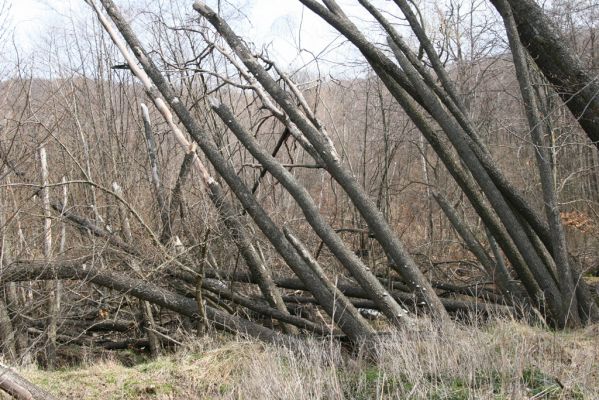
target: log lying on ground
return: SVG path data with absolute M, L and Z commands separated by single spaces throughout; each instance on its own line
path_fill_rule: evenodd
M 52 264 L 33 262 L 31 263 L 13 263 L 5 268 L 0 279 L 0 283 L 18 281 L 46 280 L 51 279 L 74 280 L 82 280 L 115 290 L 161 306 L 192 318 L 198 318 L 199 312 L 196 301 L 171 292 L 153 284 L 118 273 L 100 270 L 92 266 L 86 266 L 79 263 L 68 262 Z M 268 343 L 292 344 L 292 338 L 278 333 L 265 327 L 239 317 L 227 314 L 212 307 L 206 306 L 206 317 L 216 329 L 255 338 Z
M 252 279 L 258 284 L 266 278 L 268 281 L 268 286 L 272 285 L 270 274 L 258 273 L 258 271 L 266 271 L 265 268 L 260 267 L 261 263 L 242 226 L 237 220 L 229 205 L 220 203 L 218 208 L 219 212 L 226 214 L 225 210 L 230 210 L 224 219 L 236 238 L 236 243 L 245 257 L 248 265 L 253 270 Z M 134 256 L 140 256 L 135 248 L 114 235 L 98 226 L 91 221 L 65 210 L 59 202 L 52 206 L 77 227 L 83 230 L 87 230 L 95 236 L 108 239 L 108 242 L 120 249 Z M 326 334 L 324 329 L 320 327 L 310 325 L 310 321 L 298 321 L 297 318 L 289 315 L 284 304 L 280 299 L 283 310 L 260 305 L 254 305 L 260 309 L 255 311 L 268 315 L 278 320 L 291 325 L 306 329 L 318 334 Z M 286 325 L 284 325 L 287 331 L 291 330 L 291 334 L 297 332 Z M 238 298 L 236 302 L 244 301 Z M 247 302 L 243 305 L 249 308 Z M 262 288 L 265 294 L 264 290 L 269 288 Z M 291 323 L 288 319 L 292 319 Z
M 450 299 L 442 299 L 443 304 L 448 312 L 457 313 L 483 313 L 489 315 L 514 315 L 517 313 L 515 308 L 492 303 L 492 304 L 481 302 L 468 302 Z M 364 295 L 360 288 L 356 287 L 352 287 L 356 294 L 361 296 L 349 299 L 355 308 L 378 310 L 377 304 Z M 411 306 L 411 308 L 422 307 L 417 301 L 411 293 L 391 292 L 395 299 L 406 306 Z M 285 303 L 308 304 L 317 304 L 316 300 L 312 297 L 308 296 L 283 296 Z
M 0 364 L 0 390 L 3 390 L 14 398 L 20 400 L 55 400 L 57 398 L 27 380 L 23 377 L 12 370 L 8 367 Z
M 445 298 L 441 298 L 442 303 L 448 312 L 475 312 L 496 313 L 508 315 L 514 315 L 518 314 L 516 308 L 494 303 L 490 303 L 475 301 L 464 301 Z M 249 274 L 243 272 L 229 273 L 210 271 L 206 271 L 206 276 L 213 279 L 228 279 L 239 282 L 253 284 L 254 282 Z M 356 285 L 342 280 L 337 283 L 337 289 L 346 296 L 361 299 L 371 299 L 363 289 Z M 389 292 L 396 300 L 413 309 L 421 306 L 414 297 L 412 293 L 395 290 Z M 274 278 L 275 284 L 281 288 L 306 291 L 305 287 L 299 279 L 288 277 Z M 193 283 L 194 279 L 192 274 L 186 272 L 178 271 L 171 274 L 177 278 L 189 283 Z M 357 307 L 364 308 L 379 309 L 372 303 L 357 302 L 352 299 L 352 304 Z M 311 299 L 310 303 L 317 303 Z
M 137 321 L 119 320 L 112 320 L 90 321 L 89 322 L 78 320 L 60 320 L 58 323 L 58 328 L 63 331 L 69 331 L 78 334 L 85 334 L 89 332 L 103 333 L 106 332 L 128 332 L 136 329 L 138 325 Z M 44 329 L 44 321 L 31 321 L 31 326 L 38 329 Z
M 494 292 L 490 289 L 484 286 L 484 284 L 478 284 L 462 286 L 458 285 L 441 282 L 433 282 L 432 283 L 435 288 L 444 292 L 447 294 L 455 294 L 469 296 L 475 298 L 481 299 L 484 301 L 491 303 L 513 305 L 510 301 L 506 301 L 506 298 Z M 439 295 L 443 297 L 444 293 Z
M 259 299 L 255 299 L 233 292 L 219 281 L 205 279 L 202 283 L 203 288 L 220 296 L 221 297 L 234 302 L 262 315 L 293 325 L 319 335 L 328 335 L 332 333 L 330 329 L 324 326 L 296 316 L 287 313 L 283 313 L 265 304 Z
M 103 337 L 85 336 L 78 332 L 74 332 L 70 334 L 57 334 L 56 338 L 56 342 L 61 344 L 68 345 L 84 346 L 91 348 L 109 350 L 132 349 L 146 349 L 151 352 L 150 340 L 142 338 L 125 338 L 121 340 L 114 340 Z M 160 348 L 173 347 L 174 344 L 181 345 L 180 342 L 165 335 L 161 335 L 157 340 Z M 43 334 L 43 330 L 35 328 L 28 328 L 28 333 L 35 335 L 39 335 Z
M 482 299 L 484 301 L 501 304 L 510 304 L 505 301 L 504 297 L 486 288 L 477 289 L 471 285 L 467 286 L 462 286 L 441 282 L 431 281 L 433 287 L 440 290 Z M 205 270 L 205 278 L 250 284 L 255 284 L 255 281 L 249 272 L 239 271 L 235 271 Z M 276 285 L 281 288 L 293 290 L 305 290 L 305 287 L 299 279 L 292 277 L 284 277 L 280 276 L 273 278 Z M 408 286 L 399 281 L 391 280 L 390 285 L 388 279 L 384 277 L 378 276 L 376 277 L 385 285 L 400 292 L 410 293 Z M 186 272 L 181 272 L 177 271 L 170 274 L 174 277 L 191 283 L 192 275 Z M 350 281 L 340 278 L 340 282 L 337 286 L 343 291 L 344 285 L 354 286 Z
M 246 296 L 236 292 L 221 280 L 217 279 L 206 278 L 202 280 L 202 289 L 207 291 L 206 295 L 213 294 L 217 296 L 211 300 L 223 306 L 222 300 L 227 300 L 239 305 L 262 316 L 274 319 L 280 322 L 293 325 L 315 335 L 326 336 L 336 335 L 335 329 L 289 313 L 283 313 L 269 306 L 263 298 Z M 185 285 L 181 281 L 192 286 L 195 284 L 189 279 L 192 274 L 187 273 L 182 279 L 175 281 L 176 285 L 175 289 L 177 293 L 189 298 L 195 297 L 195 293 L 193 289 Z M 304 287 L 300 280 L 300 287 Z M 288 308 L 288 305 L 284 305 Z

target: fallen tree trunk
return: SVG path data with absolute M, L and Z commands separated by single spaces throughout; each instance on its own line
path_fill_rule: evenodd
M 489 315 L 512 315 L 516 314 L 516 309 L 512 307 L 495 304 L 490 304 L 482 302 L 467 302 L 458 300 L 441 298 L 447 312 L 458 313 L 483 313 Z M 359 287 L 352 288 L 358 296 L 355 297 L 349 294 L 351 304 L 357 308 L 379 310 L 378 305 L 374 302 L 366 297 L 362 297 L 364 294 Z M 410 306 L 413 308 L 422 307 L 411 293 L 391 292 L 391 295 L 399 302 L 405 306 Z M 294 304 L 318 304 L 314 298 L 309 296 L 283 296 L 284 302 Z
M 509 314 L 514 315 L 518 314 L 517 309 L 513 307 L 495 303 L 490 303 L 482 301 L 467 301 L 444 298 L 439 298 L 448 312 L 495 312 L 505 315 Z M 341 280 L 337 283 L 336 287 L 343 295 L 354 298 L 350 302 L 356 307 L 378 309 L 374 302 L 366 302 L 356 301 L 356 299 L 361 299 L 370 300 L 368 293 L 358 286 L 349 282 Z M 221 273 L 214 271 L 207 271 L 206 276 L 213 279 L 228 279 L 242 283 L 255 284 L 250 274 L 241 272 L 231 273 Z M 413 308 L 426 306 L 417 301 L 413 293 L 395 290 L 389 292 L 394 299 L 404 305 Z M 302 284 L 301 280 L 295 278 L 275 277 L 274 281 L 277 286 L 287 289 L 307 291 L 306 287 Z M 192 274 L 185 272 L 175 272 L 173 276 L 186 282 L 193 284 L 193 278 Z M 311 299 L 308 303 L 318 304 L 311 297 L 300 297 Z M 290 296 L 283 296 L 286 302 L 290 300 Z M 447 288 L 444 290 L 451 290 Z
M 67 320 L 59 320 L 59 328 L 63 331 L 69 331 L 74 332 L 77 334 L 86 334 L 89 332 L 103 333 L 108 332 L 120 332 L 120 333 L 132 331 L 136 329 L 137 325 L 136 321 L 120 320 L 105 320 L 94 322 L 87 322 L 79 320 Z M 30 325 L 38 329 L 43 329 L 44 325 L 43 321 L 31 321 Z
M 229 300 L 246 308 L 262 315 L 270 317 L 279 321 L 293 325 L 318 335 L 326 336 L 332 333 L 332 330 L 323 325 L 312 322 L 303 318 L 297 317 L 288 313 L 283 313 L 276 309 L 272 308 L 260 301 L 260 299 L 255 299 L 235 293 L 225 286 L 219 281 L 205 279 L 202 283 L 202 288 L 216 294 L 224 299 Z
M 58 263 L 50 265 L 46 263 L 33 262 L 31 263 L 13 263 L 5 268 L 0 278 L 0 282 L 43 280 L 59 279 L 66 280 L 82 280 L 115 290 L 155 304 L 192 318 L 196 318 L 200 315 L 196 301 L 171 292 L 156 285 L 115 272 L 102 271 L 92 266 L 87 266 L 72 262 Z M 291 343 L 291 338 L 252 322 L 239 317 L 227 314 L 207 305 L 206 310 L 206 316 L 216 329 L 255 338 L 265 342 L 274 343 Z
M 100 337 L 100 338 L 92 336 L 83 336 L 81 333 L 73 332 L 71 334 L 65 333 L 56 334 L 56 342 L 61 344 L 68 345 L 85 346 L 89 348 L 103 349 L 105 350 L 136 349 L 140 350 L 145 349 L 151 353 L 150 341 L 148 339 L 140 338 L 128 338 L 118 341 Z M 181 343 L 165 335 L 156 338 L 162 348 L 173 347 L 173 344 L 181 345 Z M 36 328 L 29 328 L 28 331 L 30 334 L 39 335 L 43 333 L 43 330 Z
M 462 286 L 436 281 L 430 281 L 433 287 L 440 290 L 481 299 L 485 301 L 500 304 L 509 304 L 505 297 L 487 288 L 480 287 L 478 290 L 474 285 Z M 249 272 L 237 271 L 232 272 L 215 270 L 210 269 L 205 271 L 205 278 L 231 282 L 235 282 L 247 284 L 257 284 Z M 306 290 L 302 282 L 297 278 L 291 277 L 275 276 L 273 278 L 275 285 L 281 288 L 293 290 Z M 410 293 L 409 287 L 402 282 L 394 280 L 389 281 L 386 277 L 376 276 L 382 283 L 393 290 L 401 292 Z M 183 280 L 192 284 L 192 274 L 184 271 L 177 271 L 169 273 L 175 278 Z M 348 280 L 342 278 L 336 285 L 343 292 L 346 286 L 355 286 Z M 521 292 L 523 289 L 517 289 Z
M 8 367 L 0 364 L 0 389 L 4 391 L 16 399 L 21 400 L 53 400 L 57 398 L 39 387 L 33 384 L 20 375 L 15 372 Z

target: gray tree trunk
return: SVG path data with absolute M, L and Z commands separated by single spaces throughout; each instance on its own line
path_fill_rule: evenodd
M 45 263 L 33 263 L 29 264 L 15 263 L 6 269 L 0 278 L 0 282 L 59 279 L 82 280 L 138 298 L 171 310 L 188 317 L 197 318 L 199 311 L 195 299 L 185 297 L 171 292 L 151 283 L 119 273 L 104 271 L 89 265 L 84 267 L 78 263 L 65 263 L 49 266 Z M 207 305 L 206 314 L 213 326 L 220 330 L 254 338 L 271 343 L 291 343 L 291 337 L 283 335 L 265 327 L 239 317 L 225 313 Z
M 251 154 L 284 186 L 301 208 L 307 221 L 318 235 L 342 264 L 351 274 L 365 291 L 370 294 L 371 298 L 392 323 L 401 323 L 406 316 L 406 312 L 390 295 L 378 280 L 361 261 L 347 246 L 338 235 L 324 219 L 320 213 L 317 206 L 308 192 L 295 178 L 290 172 L 286 169 L 273 157 L 261 149 L 256 140 L 238 123 L 233 114 L 227 107 L 221 104 L 213 104 L 212 108 Z
M 580 61 L 567 45 L 567 41 L 562 38 L 553 23 L 534 0 L 507 0 L 511 7 L 521 41 L 539 68 L 552 85 L 563 100 L 595 146 L 599 146 L 599 91 L 599 82 L 584 70 Z M 500 0 L 490 0 L 504 18 L 506 9 L 500 6 Z
M 445 198 L 438 193 L 432 193 L 435 199 L 458 233 L 462 238 L 470 250 L 477 258 L 486 271 L 488 275 L 497 285 L 506 298 L 520 300 L 517 290 L 511 281 L 508 271 L 502 263 L 493 262 L 481 244 L 471 231 L 459 217 L 453 208 Z
M 558 283 L 563 297 L 562 312 L 564 320 L 560 321 L 560 325 L 577 327 L 581 324 L 581 318 L 578 311 L 576 289 L 572 279 L 572 273 L 569 263 L 565 234 L 560 215 L 557 197 L 554 186 L 552 170 L 549 151 L 544 142 L 543 123 L 532 84 L 530 79 L 526 55 L 519 39 L 515 21 L 510 6 L 506 0 L 498 0 L 496 6 L 501 12 L 504 22 L 513 57 L 517 77 L 523 99 L 532 141 L 535 148 L 535 152 L 540 178 L 546 215 L 551 231 L 551 240 L 552 254 L 555 260 L 559 279 Z
M 397 267 L 400 274 L 404 277 L 420 300 L 427 304 L 433 316 L 440 320 L 446 320 L 448 316 L 442 304 L 430 284 L 411 257 L 397 238 L 382 214 L 349 171 L 341 165 L 337 156 L 329 141 L 298 108 L 295 101 L 288 95 L 260 64 L 240 38 L 234 33 L 225 21 L 201 1 L 196 1 L 193 8 L 206 18 L 222 36 L 252 74 L 288 115 L 291 120 L 300 130 L 315 148 L 332 177 L 341 185 L 366 222 L 377 239 Z
M 17 400 L 55 400 L 58 398 L 30 382 L 22 376 L 3 364 L 0 364 L 0 390 L 4 391 Z
M 0 297 L 0 353 L 4 355 L 7 359 L 11 361 L 15 361 L 17 357 L 16 348 L 15 333 L 8 311 L 6 304 L 3 298 Z

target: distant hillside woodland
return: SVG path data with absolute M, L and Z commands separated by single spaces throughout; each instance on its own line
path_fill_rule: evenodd
M 554 0 L 546 9 L 533 0 L 357 1 L 350 11 L 333 0 L 297 0 L 337 32 L 347 57 L 330 70 L 316 54 L 300 69 L 279 65 L 234 28 L 241 15 L 232 4 L 176 1 L 145 7 L 109 0 L 88 0 L 87 14 L 76 17 L 65 31 L 50 33 L 35 55 L 4 68 L 1 84 L 0 169 L 1 274 L 0 331 L 2 357 L 9 365 L 34 361 L 46 369 L 78 362 L 73 347 L 110 350 L 133 349 L 157 355 L 196 337 L 221 331 L 295 348 L 308 336 L 331 338 L 350 350 L 368 347 L 382 335 L 414 329 L 423 318 L 435 325 L 478 321 L 497 314 L 555 329 L 580 328 L 598 321 L 599 229 L 599 4 L 591 0 Z M 14 395 L 48 396 L 16 375 L 7 375 L 0 388 Z

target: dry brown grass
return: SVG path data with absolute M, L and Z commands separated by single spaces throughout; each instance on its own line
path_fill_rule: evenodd
M 575 332 L 551 332 L 510 321 L 499 321 L 477 328 L 456 325 L 437 330 L 425 322 L 416 331 L 399 333 L 380 341 L 375 360 L 346 355 L 336 343 L 311 341 L 299 352 L 220 336 L 208 337 L 175 354 L 128 368 L 113 359 L 103 360 L 87 367 L 46 373 L 32 368 L 21 371 L 29 378 L 62 398 L 79 399 L 391 399 L 599 399 L 599 325 Z

